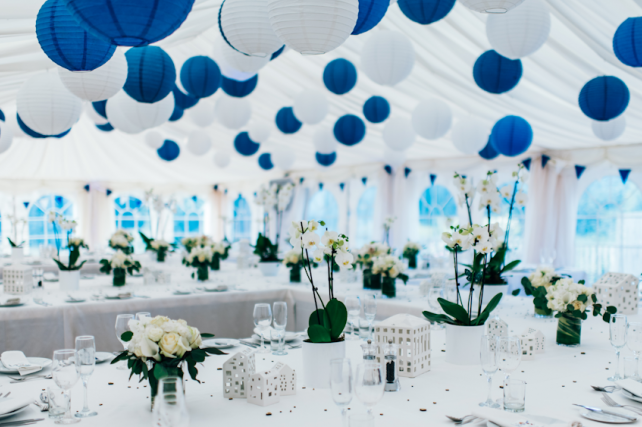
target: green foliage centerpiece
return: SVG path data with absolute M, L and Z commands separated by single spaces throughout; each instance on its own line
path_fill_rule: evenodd
M 527 277 L 522 278 L 521 283 L 527 296 L 533 296 L 534 312 L 535 317 L 540 318 L 549 318 L 553 317 L 553 310 L 548 307 L 548 301 L 547 294 L 549 288 L 562 278 L 556 275 L 553 267 L 549 266 L 539 266 Z M 519 294 L 519 290 L 513 292 L 514 295 Z
M 111 259 L 101 259 L 100 262 L 101 266 L 99 271 L 106 274 L 110 274 L 113 269 L 113 285 L 118 287 L 126 285 L 126 276 L 128 272 L 131 276 L 135 270 L 137 273 L 141 267 L 140 262 L 133 259 L 131 255 L 127 254 L 118 249 Z
M 128 255 L 133 254 L 134 250 L 133 246 L 133 242 L 134 238 L 130 233 L 123 229 L 119 229 L 112 235 L 109 241 L 109 247 L 115 250 L 120 250 L 124 253 Z
M 210 267 L 213 270 L 220 270 L 220 261 L 228 258 L 230 247 L 231 247 L 228 241 L 224 240 L 222 242 L 212 243 L 211 247 L 212 251 L 212 261 Z
M 301 270 L 303 265 L 302 252 L 301 250 L 294 248 L 289 251 L 285 253 L 283 263 L 286 267 L 290 269 L 290 283 L 301 283 Z
M 140 232 L 139 233 L 144 242 L 146 246 L 146 251 L 150 251 L 156 253 L 156 261 L 160 263 L 165 262 L 166 257 L 167 253 L 171 251 L 170 248 L 173 248 L 173 245 L 162 239 L 157 239 L 151 238 L 147 236 L 144 233 Z
M 376 257 L 387 255 L 391 252 L 389 246 L 383 243 L 371 242 L 371 243 L 364 245 L 357 254 L 357 259 L 356 263 L 361 266 L 363 274 L 363 285 L 364 289 L 374 290 L 378 290 L 382 288 L 381 275 L 373 274 L 372 269 L 373 264 Z
M 214 257 L 212 246 L 206 246 L 202 247 L 198 246 L 192 248 L 189 254 L 183 258 L 182 263 L 187 266 L 196 268 L 196 271 L 191 274 L 192 278 L 196 278 L 199 281 L 207 281 L 209 278 L 209 273 Z
M 372 270 L 373 274 L 381 276 L 382 288 L 382 293 L 385 297 L 392 298 L 396 297 L 396 279 L 399 278 L 405 285 L 408 280 L 408 276 L 404 274 L 405 266 L 398 258 L 392 255 L 384 255 L 374 259 Z
M 260 262 L 280 262 L 278 255 L 278 244 L 273 244 L 269 238 L 265 236 L 261 233 L 259 233 L 255 247 L 254 254 L 260 256 Z
M 408 259 L 408 267 L 412 269 L 417 269 L 417 257 L 422 247 L 416 242 L 409 241 L 404 245 L 402 254 L 403 258 Z

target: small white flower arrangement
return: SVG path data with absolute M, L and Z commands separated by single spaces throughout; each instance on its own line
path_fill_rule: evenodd
M 157 262 L 164 262 L 167 254 L 174 246 L 168 242 L 162 239 L 154 239 L 147 236 L 143 233 L 139 231 L 141 237 L 145 243 L 146 247 L 146 251 L 153 251 L 156 255 Z
M 396 278 L 398 277 L 407 282 L 407 276 L 404 275 L 405 269 L 405 265 L 396 257 L 392 255 L 385 255 L 375 258 L 374 260 L 372 269 L 374 274 L 381 274 L 390 278 Z
M 100 260 L 101 267 L 99 271 L 109 275 L 113 271 L 113 286 L 124 286 L 126 283 L 126 276 L 128 272 L 131 276 L 135 270 L 137 273 L 141 267 L 139 261 L 134 260 L 131 255 L 127 254 L 118 249 L 110 259 L 104 259 Z
M 547 292 L 548 308 L 559 313 L 566 313 L 570 312 L 574 313 L 583 314 L 593 303 L 591 297 L 594 293 L 592 289 L 588 288 L 582 284 L 576 283 L 570 278 L 564 278 L 559 280 L 553 285 L 549 287 Z
M 553 284 L 553 280 L 556 276 L 554 267 L 548 266 L 543 265 L 536 268 L 534 272 L 529 275 L 529 280 L 531 285 L 536 288 L 543 286 L 548 289 Z
M 214 243 L 211 238 L 205 235 L 193 237 L 186 237 L 181 240 L 181 244 L 185 247 L 188 253 L 191 252 L 191 249 L 198 246 L 202 247 L 206 246 L 210 246 Z
M 417 268 L 417 256 L 422 249 L 418 242 L 409 241 L 403 246 L 402 256 L 407 259 L 409 264 L 409 268 Z
M 374 258 L 380 256 L 389 254 L 391 252 L 389 246 L 383 243 L 373 242 L 365 245 L 358 251 L 357 256 L 358 257 L 357 261 L 364 269 L 371 268 Z
M 122 229 L 119 229 L 110 237 L 109 244 L 110 247 L 115 250 L 120 250 L 127 254 L 133 253 L 133 249 L 132 244 L 134 239 L 132 235 L 128 232 Z
M 283 262 L 284 265 L 290 267 L 293 265 L 299 264 L 302 262 L 301 253 L 300 249 L 292 248 L 294 249 L 292 249 L 285 253 L 284 257 Z
M 189 254 L 182 261 L 185 266 L 196 268 L 196 275 L 199 281 L 206 281 L 209 277 L 209 269 L 211 268 L 214 255 L 214 253 L 211 246 L 200 247 L 200 245 L 192 248 Z M 195 273 L 193 272 L 191 277 L 195 277 Z

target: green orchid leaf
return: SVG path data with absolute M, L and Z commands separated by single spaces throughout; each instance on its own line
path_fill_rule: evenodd
M 520 260 L 515 260 L 507 264 L 502 270 L 501 268 L 501 273 L 505 273 L 512 270 L 518 266 L 521 262 Z
M 328 343 L 332 341 L 331 335 L 329 329 L 317 324 L 309 326 L 308 331 L 308 335 L 311 342 L 316 343 Z
M 462 324 L 466 326 L 470 325 L 468 313 L 461 305 L 459 305 L 451 302 L 441 298 L 438 298 L 438 301 L 445 313 L 451 316 Z
M 521 290 L 520 289 L 517 289 L 513 290 L 511 294 L 514 296 L 518 296 L 520 294 Z
M 207 348 L 202 348 L 202 350 L 209 354 L 214 355 L 224 355 L 228 354 L 224 352 L 217 348 L 209 347 L 205 347 Z
M 315 325 L 319 325 L 328 328 L 326 329 L 330 329 L 330 322 L 325 311 L 326 310 L 320 309 L 315 311 L 314 311 L 310 314 L 309 321 L 309 326 Z M 319 319 L 321 319 L 321 323 L 319 323 Z
M 616 314 L 617 312 L 617 307 L 613 306 L 607 306 L 606 311 L 607 312 L 611 314 Z
M 473 322 L 474 325 L 483 325 L 489 317 L 493 310 L 497 307 L 504 294 L 500 293 L 493 297 L 479 316 Z
M 348 315 L 347 309 L 343 303 L 336 299 L 331 299 L 326 306 L 326 312 L 329 318 L 331 327 L 330 329 L 331 337 L 337 340 L 343 332 L 347 323 Z
M 431 322 L 438 323 L 444 323 L 456 325 L 456 321 L 451 318 L 451 317 L 444 314 L 438 314 L 427 311 L 423 311 L 423 315 Z

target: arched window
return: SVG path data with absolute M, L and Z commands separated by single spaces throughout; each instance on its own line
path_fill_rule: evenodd
M 332 231 L 343 232 L 338 229 L 338 205 L 334 196 L 328 190 L 320 190 L 310 199 L 307 209 L 307 216 L 306 220 L 321 220 L 325 221 L 326 225 L 318 230 L 322 235 L 326 228 Z
M 356 211 L 357 218 L 356 235 L 356 239 L 352 246 L 356 248 L 359 248 L 375 239 L 374 217 L 375 203 L 377 192 L 376 187 L 370 187 L 364 191 L 359 200 Z
M 441 234 L 457 221 L 457 208 L 455 200 L 447 188 L 439 185 L 433 185 L 425 190 L 422 194 L 419 201 L 419 224 L 418 235 L 412 239 L 418 239 L 421 243 L 426 245 L 426 249 L 432 254 L 439 255 L 443 255 L 443 244 L 441 240 Z
M 588 186 L 581 198 L 579 203 L 576 229 L 575 254 L 577 267 L 587 272 L 587 283 L 591 283 L 604 273 L 609 271 L 639 275 L 640 271 L 639 261 L 642 256 L 642 248 L 637 231 L 642 221 L 642 193 L 638 187 L 630 181 L 623 185 L 619 176 L 608 176 L 597 181 Z
M 115 221 L 116 229 L 123 229 L 129 231 L 134 238 L 134 247 L 135 251 L 139 252 L 144 250 L 144 245 L 138 231 L 143 231 L 147 236 L 151 236 L 151 230 L 149 210 L 147 206 L 138 198 L 130 196 L 122 196 L 115 199 L 114 203 L 115 209 Z
M 48 221 L 48 216 L 51 211 L 61 215 L 68 219 L 74 219 L 73 205 L 71 201 L 63 196 L 55 195 L 47 195 L 39 198 L 36 202 L 32 204 L 29 210 L 29 247 L 35 249 L 39 248 L 42 245 L 56 246 L 54 228 L 52 223 Z
M 523 248 L 525 224 L 525 206 L 519 206 L 514 203 L 509 234 L 509 251 L 506 258 L 507 262 L 520 258 Z M 508 222 L 510 203 L 511 199 L 507 198 L 501 197 L 501 214 L 493 214 L 491 221 L 499 223 L 502 229 L 506 230 Z M 514 188 L 514 182 L 498 186 L 501 193 L 504 189 L 509 190 L 511 195 Z M 527 194 L 527 186 L 521 183 L 518 190 Z M 504 239 L 505 235 L 500 237 Z
M 251 240 L 251 211 L 247 200 L 239 194 L 238 198 L 234 201 L 233 210 L 233 233 L 232 238 L 234 242 L 242 239 Z
M 178 203 L 174 215 L 174 237 L 176 243 L 180 243 L 181 239 L 185 237 L 203 234 L 204 220 L 203 221 L 204 209 L 204 201 L 196 196 L 183 199 L 182 203 Z

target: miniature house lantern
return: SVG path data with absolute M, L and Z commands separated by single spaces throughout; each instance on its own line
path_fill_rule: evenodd
M 295 370 L 286 365 L 281 362 L 277 362 L 271 370 L 274 371 L 279 375 L 279 391 L 281 396 L 290 395 L 296 395 L 296 383 L 297 379 Z
M 520 336 L 520 344 L 522 351 L 522 359 L 525 360 L 532 359 L 536 353 L 544 353 L 544 336 L 542 332 L 538 330 L 531 328 L 527 328 Z
M 375 343 L 377 346 L 377 361 L 381 363 L 383 358 L 383 350 L 385 345 L 390 341 L 398 345 L 398 356 L 397 360 L 398 372 L 398 376 L 414 378 L 430 370 L 431 360 L 430 337 L 430 323 L 423 319 L 407 314 L 399 314 L 386 319 L 375 326 Z
M 267 406 L 279 402 L 280 398 L 280 373 L 274 367 L 270 371 L 257 373 L 251 375 L 248 382 L 248 403 L 249 403 L 261 406 Z
M 255 373 L 255 357 L 253 348 L 248 348 L 236 353 L 223 364 L 223 381 L 224 397 L 229 398 L 237 397 L 238 398 L 246 398 L 248 383 L 251 375 Z
M 508 337 L 508 324 L 497 316 L 491 319 L 486 322 L 486 335 L 490 337 L 500 338 L 501 337 Z M 491 341 L 490 346 L 491 350 L 495 348 L 495 341 Z
M 593 286 L 598 302 L 604 306 L 616 306 L 618 314 L 637 314 L 638 310 L 638 292 L 639 280 L 635 275 L 620 273 L 609 273 L 603 275 Z
M 31 293 L 33 286 L 32 266 L 17 264 L 13 264 L 3 268 L 4 293 L 15 295 L 23 295 Z

